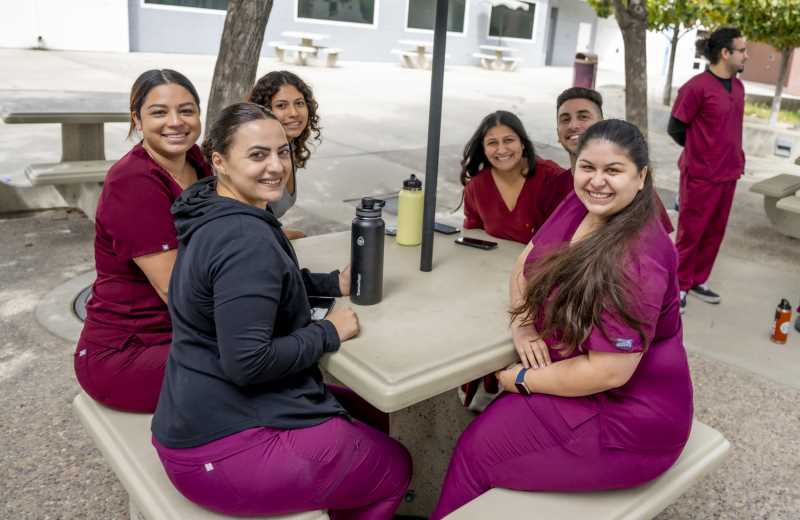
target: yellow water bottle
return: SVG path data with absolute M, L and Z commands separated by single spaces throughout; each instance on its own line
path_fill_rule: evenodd
M 421 182 L 413 173 L 409 178 L 403 181 L 403 188 L 400 192 L 398 206 L 397 234 L 396 239 L 397 244 L 407 246 L 415 246 L 420 244 L 422 239 L 422 231 L 423 211 L 424 201 Z

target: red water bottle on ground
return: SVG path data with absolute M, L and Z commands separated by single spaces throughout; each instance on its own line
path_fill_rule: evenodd
M 770 339 L 775 343 L 782 344 L 786 343 L 790 327 L 791 317 L 791 306 L 788 300 L 782 299 L 777 307 L 776 311 Z

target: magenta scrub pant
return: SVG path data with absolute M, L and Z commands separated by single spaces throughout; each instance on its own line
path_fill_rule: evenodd
M 244 516 L 276 515 L 319 509 L 327 510 L 332 520 L 349 519 L 377 520 L 391 519 L 405 494 L 411 478 L 411 462 L 409 454 L 400 443 L 362 422 L 336 417 L 312 427 L 290 430 L 262 427 L 249 429 L 195 448 L 181 449 L 167 448 L 152 440 L 171 482 L 186 498 L 208 509 L 229 515 Z
M 703 179 L 692 178 L 683 171 L 680 177 L 680 207 L 676 246 L 678 253 L 678 277 L 680 290 L 685 291 L 708 280 L 724 236 L 735 192 L 736 181 L 713 182 Z
M 668 469 L 680 455 L 680 450 L 670 453 L 644 454 L 601 447 L 598 415 L 590 418 L 573 429 L 565 421 L 555 407 L 556 400 L 541 394 L 525 397 L 518 394 L 505 394 L 493 403 L 468 426 L 459 439 L 451 459 L 437 506 L 429 520 L 438 520 L 494 487 L 526 491 L 560 491 L 577 492 L 635 487 L 655 478 Z M 520 518 L 526 518 L 536 512 L 520 512 Z

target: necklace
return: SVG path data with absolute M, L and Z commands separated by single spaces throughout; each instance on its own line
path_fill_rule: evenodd
M 163 164 L 157 160 L 144 143 L 142 143 L 142 147 L 150 158 L 155 163 L 168 173 L 168 174 L 179 186 L 183 191 L 187 188 L 190 183 L 183 182 L 180 178 L 180 175 L 177 175 Z M 181 174 L 185 171 L 187 166 L 191 167 L 188 160 L 184 156 L 184 164 L 182 169 Z

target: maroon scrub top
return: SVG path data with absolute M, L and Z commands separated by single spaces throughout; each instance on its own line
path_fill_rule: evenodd
M 176 233 L 170 207 L 183 190 L 168 173 L 152 159 L 140 143 L 113 165 L 107 174 L 96 212 L 95 258 L 97 277 L 92 289 L 92 296 L 87 305 L 87 316 L 79 343 L 121 349 L 130 341 L 138 339 L 146 346 L 171 342 L 171 323 L 167 306 L 158 295 L 141 269 L 134 263 L 133 258 L 178 248 Z M 187 158 L 200 178 L 210 175 L 211 171 L 196 144 L 187 153 Z
M 744 88 L 742 82 L 736 77 L 731 78 L 731 92 L 727 91 L 720 81 L 709 70 L 695 76 L 680 88 L 671 115 L 687 125 L 685 146 L 679 160 L 679 168 L 681 173 L 715 182 L 721 182 L 739 179 L 744 170 L 745 156 L 742 147 L 742 141 L 744 106 Z
M 572 175 L 552 161 L 536 158 L 533 174 L 529 175 L 526 179 L 513 210 L 509 210 L 502 197 L 489 168 L 483 169 L 466 184 L 464 191 L 464 228 L 483 229 L 490 235 L 527 244 L 535 232 L 547 219 L 568 193 L 573 191 Z
M 633 244 L 623 267 L 630 281 L 636 307 L 632 309 L 644 324 L 643 329 L 649 345 L 632 377 L 621 387 L 582 398 L 567 398 L 559 400 L 558 409 L 565 421 L 573 427 L 596 415 L 600 418 L 602 445 L 607 447 L 639 452 L 661 452 L 681 448 L 688 438 L 693 414 L 693 392 L 686 352 L 683 345 L 677 276 L 677 256 L 675 248 L 657 217 L 650 219 Z M 549 251 L 570 241 L 587 211 L 576 194 L 572 192 L 533 238 L 534 247 L 526 261 L 526 270 L 530 269 L 535 261 Z M 643 352 L 643 344 L 639 333 L 610 310 L 600 316 L 600 327 L 595 325 L 586 341 L 568 357 L 580 355 L 589 350 L 601 352 L 624 353 Z M 545 338 L 554 362 L 565 357 L 555 348 L 558 338 Z

